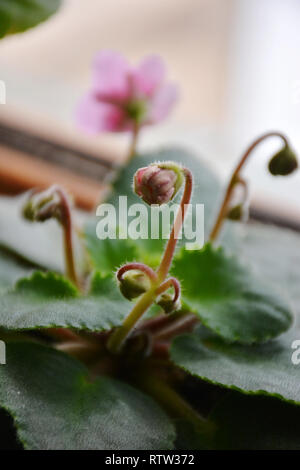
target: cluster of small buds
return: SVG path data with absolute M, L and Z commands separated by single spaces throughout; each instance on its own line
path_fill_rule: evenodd
M 287 176 L 294 172 L 298 167 L 296 155 L 286 142 L 282 149 L 275 154 L 269 161 L 268 168 L 270 173 L 275 176 Z M 239 175 L 233 185 L 233 190 L 236 191 L 241 186 L 243 190 L 243 195 L 237 203 L 231 202 L 231 207 L 229 207 L 226 217 L 233 221 L 247 221 L 249 214 L 248 185 Z M 233 199 L 238 199 L 233 195 Z
M 159 285 L 157 273 L 148 266 L 142 263 L 136 263 L 132 262 L 120 267 L 116 274 L 117 279 L 120 290 L 123 296 L 129 300 L 133 300 L 153 288 L 156 290 L 156 294 L 159 299 L 155 302 L 167 313 L 171 313 L 180 308 L 180 283 L 173 277 L 164 282 Z M 174 290 L 174 295 L 172 296 L 166 292 L 172 286 Z
M 133 300 L 150 290 L 152 286 L 156 283 L 157 279 L 156 273 L 149 267 L 141 263 L 130 263 L 123 266 L 117 271 L 117 279 L 120 290 L 123 296 L 129 300 Z M 174 278 L 170 278 L 170 279 L 158 287 L 156 304 L 160 306 L 164 311 L 166 313 L 172 313 L 180 309 L 181 305 L 180 298 L 180 283 Z M 165 291 L 169 289 L 169 287 L 173 287 L 175 294 L 171 294 Z
M 184 180 L 183 172 L 181 167 L 172 162 L 160 162 L 149 165 L 148 167 L 141 168 L 134 174 L 134 191 L 139 196 L 149 205 L 156 204 L 161 205 L 170 202 L 175 196 L 181 187 Z
M 268 165 L 269 172 L 275 176 L 287 176 L 294 172 L 298 167 L 298 163 L 297 158 L 294 152 L 291 148 L 287 139 L 282 133 L 276 131 L 272 131 L 264 134 L 259 137 L 249 146 L 236 167 L 229 182 L 218 214 L 209 236 L 210 241 L 214 241 L 218 235 L 225 219 L 238 220 L 246 220 L 248 217 L 248 208 L 247 185 L 240 175 L 243 167 L 255 148 L 262 142 L 271 137 L 279 137 L 283 142 L 283 148 L 271 158 Z M 232 204 L 232 197 L 236 188 L 240 183 L 244 188 L 244 199 L 236 204 Z
M 172 313 L 180 308 L 180 284 L 174 277 L 164 281 L 166 273 L 163 277 L 158 277 L 158 272 L 153 271 L 150 267 L 141 263 L 130 263 L 121 267 L 117 273 L 117 278 L 120 290 L 125 298 L 132 300 L 153 289 L 153 301 L 163 309 L 165 313 Z M 179 165 L 173 162 L 168 161 L 166 162 L 157 162 L 137 170 L 134 176 L 134 191 L 140 197 L 149 205 L 155 204 L 156 205 L 166 204 L 172 200 L 178 192 L 184 182 L 187 170 L 184 169 Z M 175 293 L 172 295 L 167 292 L 169 288 L 173 288 Z

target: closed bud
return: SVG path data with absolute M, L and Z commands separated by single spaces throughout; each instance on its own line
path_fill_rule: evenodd
M 236 221 L 247 222 L 249 215 L 249 196 L 248 185 L 246 181 L 239 176 L 238 176 L 234 182 L 234 188 L 231 197 L 230 204 L 227 211 L 226 218 L 232 221 Z
M 40 192 L 34 191 L 29 194 L 29 197 L 22 210 L 23 217 L 32 222 L 43 222 L 53 218 L 57 220 L 58 222 L 63 223 L 66 217 L 66 213 L 71 205 L 70 199 L 62 189 L 55 185 L 54 185 L 46 190 Z
M 159 162 L 140 169 L 134 174 L 134 192 L 138 195 L 149 205 L 156 204 L 160 205 L 168 202 L 172 200 L 180 188 L 184 180 L 182 168 L 178 165 L 172 162 Z
M 276 176 L 278 175 L 285 176 L 290 174 L 298 168 L 298 164 L 296 156 L 289 146 L 286 145 L 277 153 L 273 156 L 269 163 L 268 167 L 271 174 Z
M 58 200 L 55 193 L 54 194 L 50 188 L 49 190 L 43 191 L 39 193 L 32 193 L 29 197 L 22 210 L 23 217 L 28 220 L 32 222 L 36 221 L 41 222 L 49 219 L 53 217 L 58 218 Z
M 151 282 L 148 276 L 138 270 L 133 270 L 125 272 L 119 281 L 119 287 L 121 292 L 123 296 L 129 300 L 131 300 L 139 296 L 149 290 L 151 286 Z
M 34 206 L 31 200 L 28 200 L 22 209 L 22 211 L 23 217 L 29 221 L 34 221 L 35 219 L 35 213 Z
M 245 221 L 248 219 L 249 211 L 248 204 L 244 203 L 245 204 L 241 203 L 236 205 L 229 209 L 229 210 L 227 214 L 227 219 L 231 220 L 232 221 Z
M 164 310 L 164 312 L 169 314 L 174 312 L 178 310 L 181 306 L 180 300 L 175 301 L 174 303 L 173 297 L 174 296 L 168 293 L 163 293 L 157 301 L 156 303 Z

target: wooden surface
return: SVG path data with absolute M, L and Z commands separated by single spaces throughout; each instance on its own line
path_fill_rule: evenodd
M 77 206 L 84 209 L 91 210 L 106 193 L 109 187 L 107 183 L 109 176 L 114 174 L 112 168 L 116 165 L 122 164 L 126 155 L 125 148 L 114 144 L 113 139 L 103 138 L 100 143 L 80 136 L 73 129 L 65 129 L 45 116 L 41 116 L 36 113 L 23 113 L 11 106 L 5 106 L 5 113 L 0 114 L 0 126 L 8 126 L 16 135 L 16 141 L 13 141 L 11 136 L 5 143 L 0 138 L 0 194 L 18 194 L 33 187 L 44 188 L 56 183 L 64 186 L 72 195 Z M 79 152 L 95 160 L 99 160 L 99 177 L 88 177 L 88 167 L 88 162 L 81 162 L 83 168 L 72 169 L 72 160 L 75 152 Z M 32 137 L 31 152 L 22 147 L 21 133 Z M 64 152 L 60 151 L 62 160 L 57 159 L 57 155 L 53 155 L 57 164 L 51 163 L 51 153 L 55 152 L 56 146 L 63 146 Z M 68 158 L 70 168 L 65 168 L 64 156 Z M 43 161 L 38 158 L 39 153 L 44 155 Z M 35 143 L 35 136 L 43 141 Z
M 34 187 L 41 188 L 46 188 L 55 183 L 64 186 L 73 197 L 77 206 L 88 210 L 92 209 L 95 205 L 104 195 L 107 189 L 107 185 L 95 182 L 82 176 L 81 177 L 63 168 L 43 162 L 37 160 L 25 154 L 0 145 L 0 192 L 6 194 L 17 194 Z

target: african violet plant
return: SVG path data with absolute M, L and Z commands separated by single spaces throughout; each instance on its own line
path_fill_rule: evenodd
M 10 236 L 0 235 L 2 247 L 0 315 L 1 339 L 6 342 L 7 364 L 0 366 L 0 406 L 13 417 L 19 442 L 27 449 L 223 449 L 300 448 L 300 390 L 298 356 L 292 361 L 293 348 L 300 335 L 292 310 L 299 313 L 299 236 L 286 230 L 251 223 L 244 234 L 232 220 L 242 220 L 247 208 L 247 184 L 241 174 L 248 157 L 260 142 L 274 136 L 282 140 L 283 148 L 270 159 L 269 168 L 272 175 L 288 175 L 297 168 L 297 160 L 286 137 L 279 132 L 270 132 L 257 139 L 246 151 L 232 175 L 221 204 L 222 189 L 213 174 L 198 159 L 181 149 L 169 149 L 150 155 L 136 155 L 137 138 L 142 127 L 165 117 L 175 101 L 175 86 L 165 82 L 163 65 L 158 58 L 150 57 L 134 70 L 121 56 L 106 52 L 96 58 L 92 88 L 79 107 L 77 118 L 89 130 L 129 131 L 132 135 L 128 164 L 117 175 L 108 201 L 118 210 L 118 196 L 127 196 L 128 205 L 142 199 L 146 208 L 140 224 L 147 224 L 153 205 L 161 207 L 181 200 L 166 245 L 161 232 L 157 239 L 97 238 L 97 221 L 93 216 L 86 221 L 79 237 L 89 263 L 78 264 L 78 230 L 75 225 L 71 199 L 61 187 L 54 186 L 43 192 L 32 191 L 22 203 L 22 216 L 31 221 L 43 223 L 44 231 L 30 232 L 20 217 L 12 223 Z M 184 236 L 179 240 L 189 203 L 204 203 L 208 231 L 206 245 L 188 251 L 184 245 Z M 62 233 L 65 258 L 65 274 L 49 269 L 39 244 L 50 227 L 49 219 L 55 219 Z M 32 233 L 26 244 L 17 245 L 12 232 L 23 232 Z M 238 189 L 242 190 L 240 198 L 236 200 Z

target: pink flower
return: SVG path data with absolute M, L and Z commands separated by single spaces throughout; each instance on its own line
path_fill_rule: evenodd
M 99 133 L 104 131 L 119 132 L 131 130 L 138 125 L 139 127 L 156 123 L 161 121 L 168 115 L 176 100 L 178 94 L 176 85 L 165 81 L 165 69 L 162 59 L 158 56 L 148 56 L 134 69 L 121 54 L 110 51 L 103 51 L 96 56 L 93 66 L 92 86 L 90 90 L 82 99 L 77 110 L 76 119 L 80 126 L 91 133 Z

